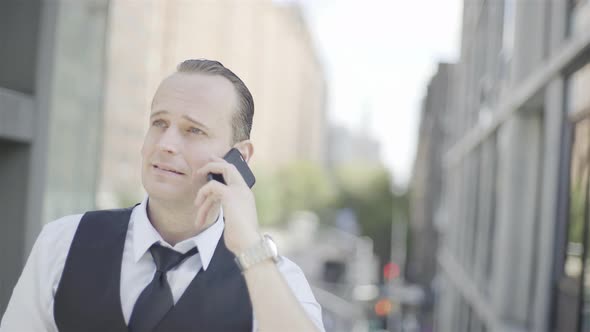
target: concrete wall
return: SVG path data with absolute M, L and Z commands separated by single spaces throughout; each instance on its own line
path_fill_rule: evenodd
M 3 267 L 0 273 L 0 313 L 4 312 L 6 305 L 32 245 L 44 224 L 63 215 L 82 212 L 94 208 L 94 198 L 102 123 L 101 103 L 104 68 L 104 46 L 108 1 L 97 0 L 81 2 L 61 1 L 8 1 L 0 4 L 0 44 L 4 47 L 0 57 L 0 156 L 0 207 L 2 214 L 0 225 L 0 263 Z

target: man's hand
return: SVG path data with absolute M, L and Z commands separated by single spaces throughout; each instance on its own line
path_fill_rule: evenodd
M 224 237 L 227 248 L 235 254 L 239 254 L 259 241 L 257 212 L 253 193 L 247 185 L 239 172 L 234 165 L 229 163 L 223 159 L 218 157 L 212 157 L 210 162 L 197 171 L 197 176 L 206 176 L 210 173 L 222 174 L 226 183 L 225 185 L 217 181 L 210 181 L 200 189 L 195 200 L 195 204 L 198 208 L 198 213 L 196 223 L 200 229 L 207 221 L 207 217 L 212 209 L 217 209 L 220 203 L 223 208 L 225 220 L 225 228 Z
M 225 218 L 225 231 L 224 236 L 226 247 L 236 255 L 251 247 L 260 241 L 258 233 L 258 223 L 254 195 L 235 166 L 220 158 L 212 158 L 210 162 L 196 172 L 200 176 L 205 176 L 209 173 L 217 173 L 223 175 L 226 185 L 216 181 L 210 181 L 199 190 L 195 203 L 198 208 L 197 224 L 200 228 L 206 221 L 208 213 L 222 204 Z M 321 331 L 308 316 L 302 305 L 297 299 L 274 262 L 270 261 L 265 261 L 243 272 L 257 322 L 259 330 L 266 331 Z

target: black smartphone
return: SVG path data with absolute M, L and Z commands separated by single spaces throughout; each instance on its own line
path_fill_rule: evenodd
M 251 188 L 255 183 L 255 177 L 252 172 L 248 165 L 241 154 L 236 148 L 232 148 L 224 157 L 223 159 L 235 166 L 244 179 L 247 185 Z M 208 173 L 208 181 L 215 180 L 225 184 L 222 174 Z

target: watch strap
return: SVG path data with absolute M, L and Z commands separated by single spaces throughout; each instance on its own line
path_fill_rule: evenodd
M 235 260 L 241 271 L 243 272 L 253 266 L 265 261 L 269 260 L 278 261 L 278 253 L 276 249 L 276 246 L 272 240 L 269 235 L 262 235 L 259 242 L 244 251 L 236 256 Z

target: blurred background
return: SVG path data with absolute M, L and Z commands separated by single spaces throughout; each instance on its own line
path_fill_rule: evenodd
M 326 331 L 512 331 L 590 331 L 590 4 L 590 0 L 364 0 L 0 0 L 0 303 L 2 314 L 31 248 L 43 225 L 60 217 L 93 209 L 128 207 L 145 196 L 140 179 L 140 149 L 147 126 L 151 100 L 159 82 L 185 58 L 215 58 L 238 74 L 252 91 L 256 106 L 252 136 L 256 149 L 252 166 L 258 181 L 254 188 L 261 227 L 274 236 L 282 253 L 301 265 L 322 308 Z

